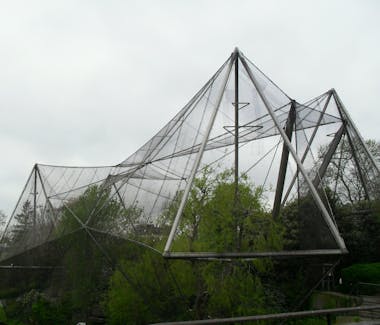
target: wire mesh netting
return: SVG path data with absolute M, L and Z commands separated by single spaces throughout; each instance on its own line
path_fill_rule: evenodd
M 371 199 L 376 195 L 379 173 L 378 168 L 333 89 L 303 104 L 291 99 L 240 52 L 236 51 L 178 114 L 142 147 L 118 165 L 107 167 L 72 167 L 41 165 L 35 166 L 3 233 L 1 256 L 2 261 L 44 245 L 52 245 L 57 249 L 60 238 L 81 235 L 90 237 L 106 255 L 112 255 L 101 242 L 107 237 L 127 241 L 160 253 L 181 252 L 257 253 L 296 250 L 344 249 L 334 218 L 330 201 L 337 196 L 341 201 Z M 290 220 L 289 213 L 296 206 L 297 218 Z M 353 197 L 349 186 L 356 186 L 358 197 Z

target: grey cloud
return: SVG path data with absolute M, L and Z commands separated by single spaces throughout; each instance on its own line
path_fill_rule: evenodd
M 0 105 L 1 109 L 0 134 L 2 155 L 0 173 L 0 209 L 10 212 L 34 163 L 39 162 L 69 165 L 87 165 L 116 164 L 132 153 L 167 122 L 207 80 L 237 46 L 288 94 L 302 101 L 318 95 L 333 86 L 337 89 L 364 137 L 380 140 L 377 130 L 380 114 L 377 109 L 377 93 L 379 88 L 380 54 L 377 37 L 380 24 L 378 17 L 380 6 L 378 1 L 342 1 L 328 1 L 191 1 L 56 1 L 13 1 L 0 4 Z

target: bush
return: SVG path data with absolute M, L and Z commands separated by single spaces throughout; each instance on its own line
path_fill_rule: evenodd
M 355 264 L 349 267 L 342 269 L 342 277 L 344 285 L 350 284 L 354 285 L 360 282 L 363 282 L 380 284 L 380 263 L 372 263 L 368 264 Z
M 349 267 L 342 269 L 342 276 L 343 282 L 342 291 L 358 295 L 372 295 L 376 294 L 380 292 L 380 263 L 373 263 L 369 264 L 355 264 Z

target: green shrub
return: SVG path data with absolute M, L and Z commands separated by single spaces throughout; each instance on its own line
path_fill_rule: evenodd
M 355 264 L 342 270 L 342 277 L 344 285 L 351 284 L 353 285 L 359 282 L 375 283 L 380 284 L 380 263 L 371 263 L 369 264 Z

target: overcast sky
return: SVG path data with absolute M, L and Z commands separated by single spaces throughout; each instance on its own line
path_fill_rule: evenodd
M 301 102 L 318 95 L 332 87 L 337 90 L 364 137 L 379 140 L 380 111 L 378 101 L 380 82 L 380 1 L 261 1 L 162 1 L 97 1 L 93 0 L 57 1 L 13 1 L 0 1 L 0 209 L 9 215 L 35 162 L 62 165 L 114 165 L 126 158 L 159 130 L 192 96 L 227 58 L 236 46 L 284 90 L 287 94 Z

